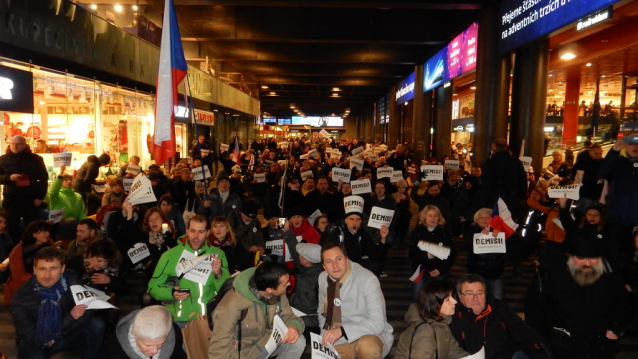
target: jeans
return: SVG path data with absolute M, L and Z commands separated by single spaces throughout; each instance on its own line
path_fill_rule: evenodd
M 416 296 L 421 286 L 431 279 L 436 278 L 444 280 L 449 280 L 449 271 L 448 273 L 440 274 L 439 276 L 435 277 L 431 277 L 429 273 L 426 269 L 423 273 L 421 280 L 417 283 L 412 282 L 411 285 L 411 297 L 414 302 L 416 300 Z
M 63 338 L 57 341 L 49 348 L 34 347 L 33 342 L 23 342 L 18 345 L 18 359 L 47 359 L 57 353 L 73 349 L 84 345 L 82 352 L 82 359 L 94 359 L 98 357 L 102 347 L 105 325 L 102 319 L 96 316 L 93 316 L 81 326 L 76 326 Z
M 279 359 L 299 359 L 303 354 L 305 350 L 306 346 L 306 340 L 304 336 L 300 334 L 297 340 L 294 344 L 286 343 L 280 345 L 270 357 L 275 357 L 275 356 Z

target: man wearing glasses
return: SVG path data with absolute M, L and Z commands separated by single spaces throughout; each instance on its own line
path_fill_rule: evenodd
M 542 359 L 549 358 L 542 344 L 541 336 L 537 333 L 520 318 L 515 311 L 510 308 L 504 300 L 495 299 L 486 292 L 486 288 L 483 278 L 475 274 L 466 274 L 457 281 L 457 288 L 460 304 L 456 306 L 455 313 L 449 326 L 460 347 L 471 353 L 478 352 L 484 345 L 486 358 L 499 359 L 512 359 L 517 351 L 522 350 L 532 359 Z

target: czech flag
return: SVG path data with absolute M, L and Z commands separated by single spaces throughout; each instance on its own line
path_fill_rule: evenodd
M 415 283 L 419 283 L 421 280 L 423 276 L 423 274 L 425 270 L 426 269 L 424 265 L 419 265 L 414 273 L 409 279 L 411 281 Z
M 160 165 L 176 154 L 176 145 L 174 128 L 175 120 L 175 113 L 178 108 L 178 86 L 186 76 L 187 70 L 187 64 L 185 59 L 176 17 L 172 0 L 165 0 L 165 7 L 163 21 L 163 29 L 161 41 L 156 100 L 154 137 L 152 153 L 157 164 Z
M 489 222 L 489 226 L 499 231 L 505 233 L 506 239 L 508 238 L 515 232 L 519 225 L 512 220 L 511 213 L 503 200 L 499 197 L 497 202 L 493 209 L 491 218 Z
M 233 151 L 232 153 L 233 159 L 237 164 L 241 166 L 240 153 L 240 149 L 238 139 L 238 137 L 235 137 L 235 141 Z

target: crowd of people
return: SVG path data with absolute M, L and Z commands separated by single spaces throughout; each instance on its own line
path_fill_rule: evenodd
M 485 358 L 613 358 L 624 331 L 635 326 L 638 276 L 638 145 L 619 138 L 604 158 L 600 144 L 589 144 L 568 163 L 557 150 L 549 167 L 535 173 L 510 152 L 504 138 L 493 141 L 489 159 L 479 167 L 460 147 L 445 158 L 419 161 L 406 143 L 392 149 L 381 143 L 350 140 L 292 138 L 286 141 L 262 140 L 241 151 L 226 147 L 212 148 L 201 135 L 187 159 L 177 159 L 169 165 L 139 168 L 140 158 L 134 155 L 119 171 L 110 171 L 110 155 L 90 156 L 76 173 L 63 166 L 50 187 L 42 158 L 32 152 L 22 136 L 14 136 L 6 154 L 0 157 L 0 181 L 4 186 L 0 230 L 0 279 L 5 280 L 4 305 L 10 307 L 16 331 L 18 358 L 48 358 L 56 353 L 81 347 L 82 358 L 181 358 L 207 356 L 211 358 L 300 358 L 316 333 L 321 336 L 320 349 L 347 358 L 386 358 L 394 344 L 394 329 L 387 319 L 385 299 L 378 278 L 383 277 L 387 253 L 394 246 L 405 246 L 413 270 L 410 305 L 404 318 L 410 327 L 400 334 L 394 358 L 460 358 L 483 351 Z M 525 297 L 525 321 L 505 301 L 504 263 L 511 261 L 515 280 L 522 281 L 523 263 L 532 256 L 538 257 L 535 275 Z M 117 300 L 130 292 L 129 276 L 144 276 L 146 289 L 139 299 L 139 309 L 120 319 Z M 150 179 L 155 200 L 132 204 L 123 182 L 141 175 Z M 78 285 L 95 291 L 115 307 L 100 310 L 79 303 L 71 287 Z M 457 243 L 468 251 L 467 272 L 453 285 L 449 274 L 456 261 Z M 556 186 L 578 184 L 579 199 L 551 198 Z M 419 207 L 417 226 L 410 230 L 412 200 Z M 63 209 L 62 221 L 48 220 L 48 212 Z M 440 166 L 442 179 L 421 165 Z M 213 175 L 195 180 L 205 165 Z M 496 246 L 481 247 L 481 238 Z M 260 210 L 268 224 L 261 228 Z M 286 327 L 278 340 L 273 333 Z

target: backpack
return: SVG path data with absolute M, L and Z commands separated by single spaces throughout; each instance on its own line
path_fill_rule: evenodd
M 235 277 L 231 277 L 224 281 L 221 287 L 213 299 L 207 303 L 207 308 L 206 313 L 209 327 L 212 332 L 214 325 L 212 317 L 213 312 L 226 294 L 233 289 L 234 292 L 233 283 Z M 241 354 L 241 346 L 242 334 L 241 323 L 245 318 L 248 312 L 248 308 L 246 308 L 241 311 L 240 316 L 237 322 L 238 334 L 238 349 L 239 357 Z

